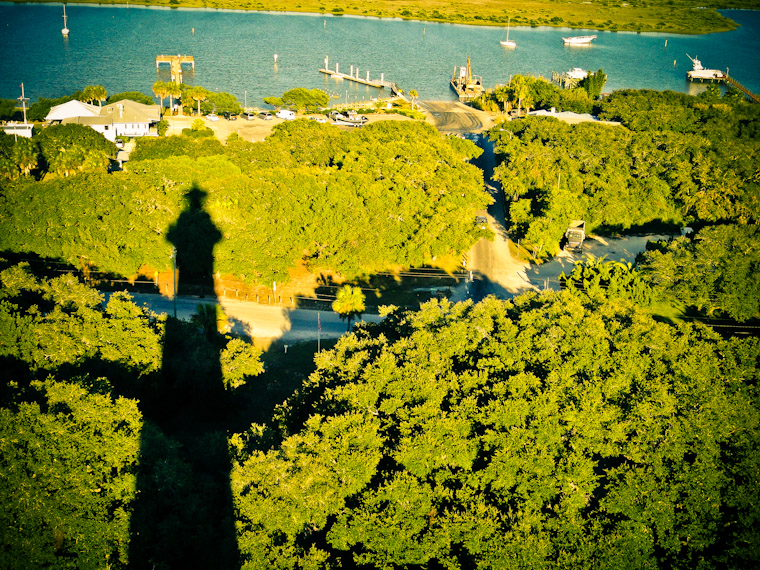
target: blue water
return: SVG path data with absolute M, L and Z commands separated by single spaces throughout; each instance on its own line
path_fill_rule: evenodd
M 723 11 L 742 26 L 737 31 L 697 36 L 600 32 L 592 47 L 564 47 L 560 37 L 593 32 L 549 27 L 512 28 L 509 36 L 519 44 L 516 50 L 506 50 L 498 44 L 505 35 L 504 28 L 455 25 L 356 17 L 229 11 L 100 6 L 67 4 L 69 39 L 64 39 L 60 32 L 63 23 L 61 5 L 0 5 L 0 98 L 18 98 L 22 81 L 28 98 L 66 95 L 89 84 L 103 84 L 110 94 L 134 89 L 149 94 L 156 79 L 169 80 L 168 65 L 156 72 L 155 57 L 159 54 L 187 54 L 195 57 L 196 69 L 185 74 L 184 82 L 233 93 L 250 105 L 261 105 L 263 97 L 277 95 L 293 87 L 323 88 L 344 100 L 368 99 L 382 94 L 379 90 L 329 78 L 317 72 L 329 54 L 331 67 L 338 62 L 343 73 L 357 65 L 363 78 L 368 68 L 372 79 L 378 79 L 381 72 L 405 90 L 416 89 L 424 100 L 453 99 L 448 83 L 455 65 L 464 65 L 469 54 L 474 73 L 481 75 L 486 86 L 505 84 L 514 73 L 548 77 L 575 67 L 595 70 L 601 68 L 609 75 L 605 91 L 624 88 L 650 88 L 692 92 L 701 88 L 687 83 L 684 75 L 692 66 L 686 55 L 699 56 L 705 68 L 729 69 L 731 75 L 755 92 L 760 92 L 760 11 Z

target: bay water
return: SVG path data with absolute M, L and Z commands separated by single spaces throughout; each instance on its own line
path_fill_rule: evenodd
M 688 83 L 684 75 L 693 66 L 687 55 L 699 58 L 705 67 L 726 71 L 755 93 L 760 92 L 760 11 L 722 11 L 741 25 L 736 31 L 695 36 L 667 34 L 614 32 L 542 27 L 511 27 L 510 38 L 517 42 L 517 50 L 507 50 L 498 43 L 507 34 L 504 28 L 329 15 L 67 4 L 69 39 L 62 37 L 62 4 L 0 4 L 0 98 L 17 98 L 23 81 L 27 98 L 58 97 L 92 84 L 104 85 L 109 93 L 134 90 L 149 94 L 155 80 L 170 80 L 168 65 L 156 70 L 156 55 L 193 55 L 196 69 L 185 68 L 184 83 L 232 93 L 250 106 L 263 106 L 262 99 L 296 87 L 323 88 L 338 100 L 356 101 L 387 95 L 388 91 L 334 79 L 318 72 L 328 55 L 331 69 L 338 62 L 341 72 L 348 73 L 351 65 L 358 67 L 360 76 L 378 80 L 381 74 L 407 91 L 415 88 L 424 100 L 455 100 L 448 84 L 455 66 L 464 65 L 469 55 L 474 73 L 481 76 L 486 87 L 507 83 L 514 73 L 546 77 L 577 67 L 593 70 L 603 69 L 608 76 L 605 92 L 629 87 L 695 92 L 705 87 Z M 563 46 L 562 36 L 592 34 L 599 36 L 590 47 Z

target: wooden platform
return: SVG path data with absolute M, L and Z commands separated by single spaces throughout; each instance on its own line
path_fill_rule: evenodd
M 344 79 L 356 82 L 365 85 L 381 89 L 386 86 L 384 85 L 380 81 L 364 79 L 337 71 L 322 68 L 318 71 L 325 74 L 333 78 L 340 79 Z
M 158 55 L 156 58 L 156 67 L 158 71 L 160 63 L 169 63 L 171 67 L 171 77 L 173 82 L 180 83 L 182 82 L 182 64 L 191 64 L 193 71 L 195 67 L 194 57 L 186 55 Z

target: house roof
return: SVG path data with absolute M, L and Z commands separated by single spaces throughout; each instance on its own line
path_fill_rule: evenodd
M 61 123 L 64 124 L 79 124 L 87 126 L 98 125 L 110 125 L 114 122 L 111 117 L 95 116 L 83 116 L 79 117 L 70 117 L 62 120 Z
M 72 100 L 52 107 L 45 119 L 47 121 L 62 121 L 67 118 L 89 116 L 96 116 L 100 114 L 100 107 L 76 100 Z
M 581 114 L 568 111 L 559 111 L 541 109 L 528 112 L 528 116 L 536 116 L 553 117 L 570 124 L 574 124 L 584 122 L 595 122 L 612 125 L 620 125 L 620 123 L 615 121 L 603 121 L 592 115 L 587 113 Z
M 126 99 L 104 106 L 101 112 L 101 116 L 107 117 L 115 123 L 147 123 L 160 121 L 161 109 L 160 105 L 147 105 Z

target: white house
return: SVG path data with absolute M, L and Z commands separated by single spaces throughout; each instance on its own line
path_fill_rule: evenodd
M 46 120 L 63 124 L 78 124 L 89 126 L 104 135 L 104 137 L 112 142 L 119 137 L 158 136 L 155 127 L 152 133 L 150 128 L 155 126 L 161 119 L 161 110 L 159 105 L 147 105 L 130 100 L 121 101 L 100 107 L 76 101 L 71 101 L 51 108 Z
M 151 133 L 150 128 L 158 123 L 161 119 L 161 107 L 158 105 L 147 105 L 130 100 L 123 100 L 112 104 L 104 106 L 100 117 L 110 117 L 117 136 L 133 137 L 144 136 L 157 136 L 156 132 Z

